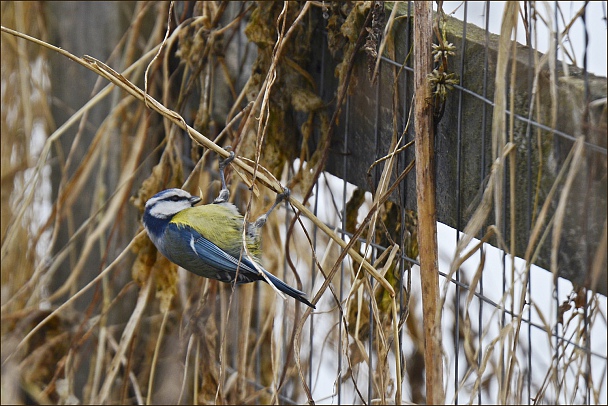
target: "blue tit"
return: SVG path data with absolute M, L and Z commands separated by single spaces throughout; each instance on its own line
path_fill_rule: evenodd
M 260 280 L 267 281 L 257 270 L 242 248 L 243 228 L 244 218 L 233 204 L 228 202 L 229 192 L 226 186 L 223 169 L 235 157 L 232 152 L 230 157 L 220 162 L 220 172 L 222 187 L 220 194 L 211 205 L 194 206 L 202 200 L 181 189 L 169 189 L 159 192 L 146 202 L 143 218 L 143 224 L 150 238 L 159 251 L 172 262 L 197 275 L 229 283 L 248 283 Z M 284 293 L 309 306 L 315 308 L 305 297 L 305 293 L 291 287 L 267 271 L 259 264 L 261 235 L 260 230 L 272 210 L 289 195 L 288 189 L 286 193 L 278 195 L 275 203 L 268 212 L 254 222 L 247 225 L 246 241 L 248 250 L 254 258 L 258 266 L 275 287 Z

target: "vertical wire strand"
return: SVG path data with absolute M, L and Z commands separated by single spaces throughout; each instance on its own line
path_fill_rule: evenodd
M 375 86 L 375 105 L 376 105 L 374 121 L 375 153 L 376 158 L 385 155 L 385 152 L 380 150 L 381 146 L 380 137 L 381 137 L 380 128 L 380 113 L 381 105 L 380 92 L 382 80 L 383 62 L 381 61 L 378 70 L 378 74 Z M 373 343 L 374 337 L 372 300 L 375 300 L 371 294 L 369 306 L 370 321 L 369 354 L 369 367 L 370 373 L 368 383 L 368 404 L 371 405 L 373 397 L 373 376 L 374 372 L 373 365 Z M 373 184 L 376 189 L 378 187 L 380 175 L 380 167 L 378 164 L 374 169 L 374 175 Z M 377 256 L 378 248 L 372 248 L 371 253 L 372 255 L 371 262 L 374 263 L 378 255 Z M 376 244 L 376 233 L 372 232 L 372 244 Z M 374 287 L 374 279 L 370 278 L 371 293 Z M 384 395 L 378 394 L 380 396 Z
M 508 178 L 508 171 L 503 166 L 502 175 L 502 202 L 501 206 L 502 211 L 501 215 L 503 219 L 507 219 L 507 205 L 509 201 L 506 187 Z M 506 267 L 507 253 L 501 248 L 502 283 L 502 298 L 507 298 L 506 292 L 508 283 L 507 278 L 507 265 Z M 509 383 L 506 379 L 509 379 L 506 375 L 505 362 L 504 341 L 501 341 L 501 366 L 502 388 L 501 393 L 506 393 L 505 389 Z M 504 306 L 502 306 L 501 315 L 501 323 L 500 321 L 501 330 L 505 328 L 507 322 L 506 299 L 503 299 Z M 500 231 L 504 237 L 507 231 L 507 222 L 503 220 L 500 222 L 501 227 Z M 504 98 L 509 101 L 509 94 L 512 89 L 508 86 L 504 85 L 507 90 Z M 511 314 L 513 314 L 514 304 L 511 300 L 509 304 L 510 306 Z M 507 246 L 510 246 L 510 241 L 506 241 Z M 505 161 L 505 166 L 508 165 L 508 161 Z M 508 133 L 509 129 L 507 125 L 506 130 Z M 505 77 L 500 79 L 506 81 Z M 507 138 L 508 134 L 505 134 L 505 139 Z M 502 399 L 502 401 L 509 401 L 506 399 Z M 503 114 L 507 114 L 505 111 Z
M 558 366 L 559 358 L 559 346 L 560 342 L 559 327 L 558 323 L 556 323 L 553 329 L 554 335 L 555 358 L 555 368 L 559 367 Z M 556 320 L 559 320 L 559 286 L 558 282 L 556 278 L 552 278 L 553 282 L 553 298 L 555 301 Z M 554 3 L 556 25 L 557 23 L 556 36 L 559 31 L 558 16 L 559 18 L 558 11 L 559 4 L 556 0 Z M 559 138 L 555 136 L 553 138 Z
M 341 310 L 339 317 L 339 335 L 338 346 L 339 350 L 338 357 L 338 405 L 342 405 L 342 378 L 342 334 L 343 334 L 342 330 L 345 316 Z M 350 109 L 350 96 L 347 96 L 345 109 L 344 132 L 343 142 L 344 146 L 343 157 L 343 174 L 347 173 L 348 140 Z M 342 212 L 341 225 L 341 238 L 345 240 L 346 220 L 346 203 L 347 181 L 343 179 L 342 204 L 341 208 Z M 340 303 L 343 303 L 344 291 L 344 261 L 342 261 L 340 268 L 340 284 L 339 295 Z
M 312 385 L 312 377 L 314 354 L 314 347 L 313 343 L 314 333 L 314 312 L 310 314 L 309 342 L 309 346 L 310 356 L 309 355 L 308 385 L 312 392 L 314 392 Z M 316 278 L 316 272 L 317 272 L 315 260 L 315 254 L 311 252 L 311 290 L 314 289 Z M 318 213 L 319 185 L 317 181 L 313 207 L 313 213 L 316 217 Z M 316 253 L 317 250 L 317 236 L 319 231 L 316 225 L 313 228 L 313 248 Z
M 464 10 L 462 40 L 460 55 L 460 67 L 459 76 L 461 81 L 458 96 L 457 136 L 457 161 L 456 184 L 456 211 L 457 215 L 456 224 L 456 245 L 458 245 L 460 232 L 462 228 L 462 193 L 461 189 L 462 163 L 462 133 L 463 97 L 463 88 L 465 57 L 466 50 L 467 20 L 468 3 L 464 2 Z M 459 363 L 460 333 L 460 295 L 461 293 L 459 284 L 456 284 L 455 305 L 455 322 L 456 324 L 454 342 L 455 365 L 454 370 L 454 379 L 455 403 L 457 406 L 459 399 Z M 460 269 L 458 269 L 455 274 L 456 281 L 460 283 Z
M 314 395 L 314 389 L 312 386 L 312 377 L 313 365 L 314 347 L 313 343 L 314 335 L 314 311 L 310 316 L 309 344 L 310 352 L 308 379 L 308 385 Z M 325 35 L 323 35 L 324 40 L 321 49 L 321 58 L 320 71 L 319 90 L 322 101 L 325 100 L 325 80 L 326 46 Z M 318 226 L 314 225 L 313 228 L 313 247 L 314 251 L 311 255 L 311 292 L 315 285 L 317 268 L 316 270 L 315 254 L 317 247 Z M 316 188 L 316 192 L 314 198 L 313 212 L 316 217 L 318 213 L 319 187 L 319 181 L 317 181 Z M 320 367 L 321 365 L 321 359 L 319 359 Z
M 369 309 L 369 335 L 368 342 L 369 370 L 369 374 L 367 378 L 367 403 L 371 405 L 374 394 L 373 378 L 374 374 L 374 330 L 375 326 L 373 314 L 372 301 L 374 298 L 372 293 L 374 290 L 374 279 L 370 277 L 370 284 L 371 288 L 370 292 Z M 374 143 L 375 157 L 378 158 L 384 154 L 380 149 L 380 84 L 382 81 L 382 68 L 383 64 L 381 61 L 378 70 L 378 77 L 376 81 L 375 95 L 376 109 L 374 113 Z M 373 176 L 373 188 L 377 188 L 379 181 L 379 165 L 375 166 Z M 371 263 L 373 264 L 376 260 L 377 248 L 371 248 Z M 372 233 L 371 243 L 376 244 L 376 233 Z
M 482 92 L 484 100 L 487 100 L 489 63 L 489 29 L 490 1 L 486 1 L 484 9 L 485 15 L 485 35 L 483 81 L 483 87 Z M 483 190 L 486 173 L 486 161 L 487 115 L 487 107 L 488 103 L 484 101 L 482 104 L 481 151 L 480 168 L 480 190 Z M 484 301 L 480 299 L 479 304 L 478 321 L 479 331 L 484 331 L 483 324 L 483 319 Z M 479 334 L 478 342 L 479 350 L 477 362 L 481 366 L 483 350 L 483 343 L 482 334 Z M 484 273 L 482 269 L 482 274 L 479 283 L 479 293 L 483 298 L 484 292 Z M 477 396 L 478 405 L 483 403 L 481 391 L 478 391 Z M 484 251 L 483 245 L 480 250 L 480 261 L 483 261 Z M 483 235 L 485 230 L 482 228 L 480 231 L 480 239 Z
M 310 356 L 308 372 L 308 386 L 314 394 L 314 389 L 312 386 L 312 372 L 314 349 L 313 343 L 314 333 L 314 312 L 310 314 L 310 333 L 308 343 L 310 350 Z M 326 34 L 323 30 L 323 46 L 321 46 L 321 67 L 319 83 L 319 88 L 321 100 L 325 100 L 325 52 Z M 316 270 L 315 253 L 313 252 L 310 259 L 312 272 L 311 283 L 311 292 L 314 288 L 317 274 Z M 318 214 L 319 202 L 319 181 L 317 181 L 313 212 L 315 216 Z M 316 224 L 313 229 L 313 248 L 316 253 L 317 247 L 317 238 L 319 230 Z M 323 362 L 319 357 L 319 363 Z
M 584 77 L 584 106 L 585 112 L 582 124 L 583 128 L 590 128 L 589 112 L 590 96 L 589 82 L 588 61 L 589 37 L 587 26 L 587 6 L 586 4 L 581 18 L 583 23 L 584 35 L 583 73 Z M 585 305 L 583 308 L 585 347 L 587 357 L 585 377 L 585 403 L 589 405 L 591 401 L 590 374 L 591 355 L 590 354 L 591 349 L 590 345 L 591 337 L 589 330 L 589 317 L 588 310 L 590 297 L 585 290 Z M 583 256 L 584 260 L 584 265 L 583 269 L 590 270 L 589 249 L 588 244 L 586 244 L 585 252 Z M 585 210 L 585 214 L 583 218 L 585 234 L 588 234 L 589 226 L 589 211 Z M 589 190 L 589 173 L 588 170 L 584 178 L 586 185 L 584 190 Z M 585 205 L 587 209 L 590 193 L 585 197 Z
M 289 344 L 291 336 L 288 326 L 293 330 L 295 327 L 295 323 L 289 323 L 289 320 L 287 312 L 287 301 L 282 301 L 281 305 L 283 310 L 282 319 L 283 317 L 282 329 L 283 339 L 282 346 L 282 350 L 280 354 L 281 364 L 279 365 L 285 365 L 289 361 L 286 356 L 289 352 L 288 344 Z M 292 212 L 289 210 L 285 210 L 285 218 L 284 223 L 286 240 L 284 241 L 286 246 L 289 242 L 287 239 L 292 218 L 291 217 Z M 288 393 L 289 379 L 285 382 L 279 382 L 282 384 L 281 391 L 285 397 L 293 398 L 293 393 L 291 397 Z M 285 278 L 290 268 L 286 256 L 283 257 L 283 278 Z M 289 167 L 288 174 L 292 171 Z
M 532 160 L 531 120 L 526 125 L 526 133 L 525 137 L 527 146 L 526 157 L 527 194 L 526 205 L 526 235 L 529 236 L 531 231 L 532 207 Z M 532 10 L 530 6 L 531 2 L 524 2 L 525 12 L 528 23 L 528 29 L 526 33 L 526 38 L 528 49 L 528 63 L 529 67 L 534 67 L 534 46 L 537 42 L 536 34 L 532 40 L 533 33 L 536 33 L 536 18 L 532 18 Z M 527 381 L 527 404 L 530 404 L 532 396 L 531 391 L 532 363 L 532 328 L 530 323 L 527 323 L 528 341 L 526 383 Z M 534 109 L 534 94 L 530 94 L 529 103 L 529 113 L 528 118 L 532 120 Z M 528 86 L 532 85 L 535 73 L 532 69 L 528 69 Z M 532 278 L 528 278 L 527 292 L 528 298 L 532 298 Z M 532 306 L 527 306 L 528 320 L 532 320 Z
M 404 68 L 403 75 L 403 99 L 402 122 L 402 127 L 401 132 L 405 130 L 407 123 L 410 97 L 408 94 L 408 79 L 409 71 Z M 409 305 L 405 303 L 404 293 L 404 276 L 406 264 L 406 260 L 402 254 L 400 257 L 399 288 L 399 301 L 400 317 L 404 317 L 405 307 Z M 400 186 L 400 196 L 402 196 L 401 215 L 401 229 L 400 242 L 404 242 L 405 232 L 405 222 L 407 198 L 407 194 L 408 178 L 406 177 Z M 407 55 L 411 45 L 411 40 L 410 36 L 411 30 L 411 2 L 407 1 L 407 27 L 405 35 L 405 55 Z M 399 331 L 399 347 L 402 353 L 396 355 L 401 357 L 402 377 L 405 376 L 406 370 L 405 355 L 403 349 L 403 327 Z M 405 168 L 407 164 L 406 159 L 406 155 L 398 154 L 398 162 L 401 168 Z M 407 137 L 402 140 L 402 147 L 408 142 Z M 408 267 L 411 273 L 411 263 Z M 408 63 L 404 59 L 404 63 Z M 403 378 L 401 381 L 403 386 Z

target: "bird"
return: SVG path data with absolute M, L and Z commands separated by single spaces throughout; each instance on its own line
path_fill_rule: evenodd
M 314 305 L 305 298 L 305 293 L 290 286 L 263 268 L 260 261 L 261 228 L 274 208 L 289 197 L 289 189 L 278 195 L 275 202 L 268 212 L 259 217 L 255 222 L 246 224 L 247 251 L 253 256 L 254 264 L 243 248 L 242 242 L 244 218 L 234 204 L 229 202 L 229 192 L 225 181 L 224 168 L 235 158 L 232 150 L 229 157 L 220 161 L 220 175 L 222 188 L 217 198 L 210 204 L 195 206 L 203 199 L 179 188 L 166 189 L 156 194 L 146 201 L 142 222 L 149 237 L 160 253 L 172 262 L 197 275 L 228 283 L 244 284 L 261 280 L 272 283 L 278 290 L 315 309 Z

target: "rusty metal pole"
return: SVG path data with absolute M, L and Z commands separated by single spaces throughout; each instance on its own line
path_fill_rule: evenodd
M 431 404 L 444 404 L 442 348 L 441 343 L 441 321 L 438 317 L 437 309 L 439 305 L 438 258 L 436 214 L 434 143 L 433 108 L 431 100 L 431 91 L 426 75 L 432 72 L 432 36 L 433 14 L 431 1 L 416 1 L 414 6 L 414 82 L 416 91 L 415 106 L 415 128 L 416 180 L 418 219 L 418 229 L 422 299 L 424 327 L 426 386 L 426 403 Z

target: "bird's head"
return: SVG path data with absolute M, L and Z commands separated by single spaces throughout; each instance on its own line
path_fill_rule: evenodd
M 201 201 L 201 198 L 194 196 L 183 190 L 174 188 L 161 191 L 155 195 L 146 202 L 143 218 L 143 222 L 148 234 L 152 237 L 156 237 L 160 235 L 173 216 L 183 210 L 192 207 Z

